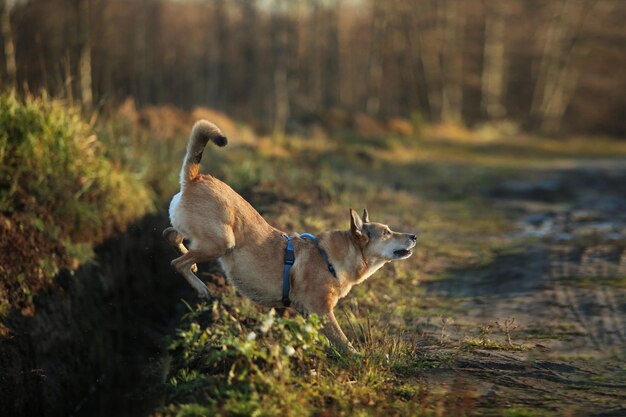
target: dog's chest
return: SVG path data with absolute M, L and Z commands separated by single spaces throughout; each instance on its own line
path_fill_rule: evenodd
M 339 292 L 339 298 L 343 298 L 348 295 L 348 294 L 351 290 L 353 286 L 354 285 L 346 280 L 340 284 Z

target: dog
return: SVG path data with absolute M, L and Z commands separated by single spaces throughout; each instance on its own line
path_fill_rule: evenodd
M 301 313 L 318 315 L 325 319 L 325 324 L 321 331 L 337 348 L 355 351 L 338 324 L 333 311 L 339 299 L 346 296 L 353 286 L 363 282 L 388 262 L 406 259 L 411 256 L 417 240 L 416 234 L 394 232 L 386 225 L 369 221 L 367 209 L 361 217 L 350 208 L 350 229 L 321 232 L 317 237 L 305 238 L 296 234 L 290 241 L 293 251 L 293 268 L 285 270 L 284 264 L 288 239 L 284 233 L 268 224 L 260 214 L 242 197 L 229 186 L 215 177 L 198 173 L 204 149 L 209 141 L 221 147 L 227 144 L 227 139 L 216 125 L 206 120 L 200 120 L 194 125 L 187 144 L 186 153 L 180 174 L 181 191 L 172 198 L 169 208 L 171 226 L 163 231 L 164 238 L 182 255 L 171 262 L 175 270 L 183 276 L 202 298 L 212 298 L 208 288 L 195 274 L 197 262 L 218 261 L 224 271 L 229 282 L 241 293 L 261 305 L 277 308 L 285 307 L 286 301 Z

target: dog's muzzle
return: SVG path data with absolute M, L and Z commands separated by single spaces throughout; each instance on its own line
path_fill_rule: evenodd
M 408 235 L 409 243 L 409 247 L 407 248 L 397 249 L 393 251 L 394 256 L 398 259 L 404 259 L 409 257 L 413 254 L 411 249 L 415 247 L 417 242 L 417 236 L 414 234 L 410 234 L 412 235 Z

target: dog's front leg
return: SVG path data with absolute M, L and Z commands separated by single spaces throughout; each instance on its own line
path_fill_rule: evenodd
M 323 318 L 326 319 L 326 323 L 321 330 L 321 332 L 324 336 L 328 338 L 331 343 L 340 350 L 345 351 L 352 353 L 357 353 L 357 352 L 352 345 L 340 327 L 335 317 L 332 309 L 325 314 L 321 314 Z

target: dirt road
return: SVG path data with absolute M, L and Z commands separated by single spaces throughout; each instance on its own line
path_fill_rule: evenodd
M 453 300 L 459 312 L 447 331 L 451 339 L 467 340 L 468 329 L 480 327 L 480 335 L 472 339 L 471 347 L 462 350 L 457 359 L 457 371 L 475 391 L 479 402 L 485 409 L 508 405 L 537 407 L 563 415 L 626 416 L 626 225 L 626 160 L 612 161 L 582 161 L 559 168 L 531 173 L 532 180 L 502 182 L 489 191 L 488 196 L 516 225 L 514 249 L 504 250 L 491 264 L 477 269 L 452 271 L 447 279 L 424 283 L 432 295 Z M 487 349 L 508 344 L 506 333 L 511 334 L 514 350 Z

